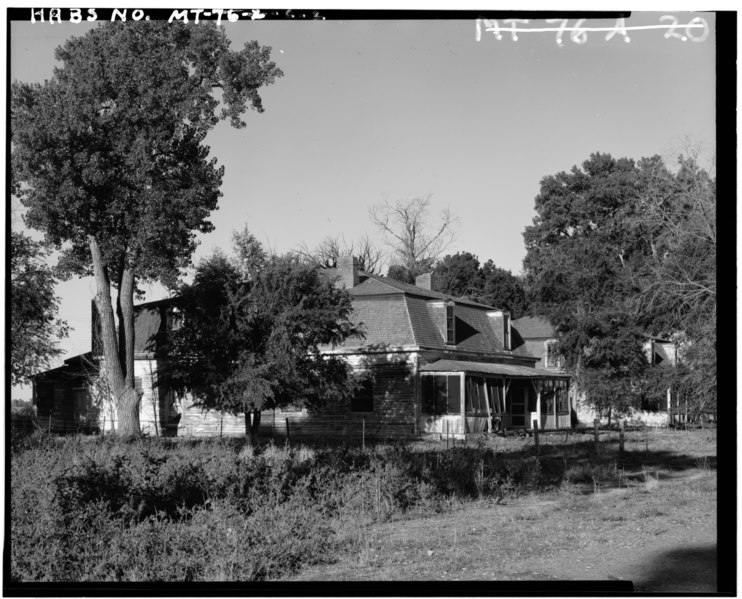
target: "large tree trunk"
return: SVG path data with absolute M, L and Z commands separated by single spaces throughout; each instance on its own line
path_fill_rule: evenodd
M 260 420 L 261 420 L 261 410 L 245 410 L 246 444 L 254 448 L 258 444 Z
M 105 369 L 109 387 L 113 395 L 113 400 L 117 408 L 117 432 L 126 435 L 139 434 L 139 395 L 134 387 L 133 368 L 133 328 L 133 274 L 126 284 L 129 301 L 122 297 L 124 293 L 124 285 L 120 286 L 118 306 L 121 310 L 120 316 L 120 326 L 124 333 L 123 337 L 124 347 L 121 353 L 118 340 L 110 291 L 110 278 L 97 241 L 93 236 L 88 236 L 96 283 L 96 293 L 95 300 L 100 319 Z
M 117 301 L 117 311 L 119 319 L 119 331 L 124 331 L 119 346 L 119 362 L 125 378 L 126 392 L 120 397 L 117 407 L 117 414 L 121 425 L 120 432 L 125 435 L 140 434 L 140 423 L 139 418 L 141 395 L 135 388 L 134 369 L 134 309 L 133 305 L 134 275 L 130 269 L 124 268 L 121 276 Z

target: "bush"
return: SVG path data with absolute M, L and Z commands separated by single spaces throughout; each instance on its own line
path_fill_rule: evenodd
M 329 561 L 349 535 L 338 534 L 414 510 L 441 511 L 456 501 L 488 497 L 499 498 L 537 488 L 541 483 L 541 465 L 537 459 L 501 460 L 490 449 L 460 447 L 444 452 L 428 451 L 416 452 L 404 444 L 365 450 L 348 447 L 284 450 L 271 445 L 246 453 L 233 442 L 103 438 L 91 441 L 37 437 L 13 454 L 11 497 L 11 573 L 14 580 L 130 581 L 247 580 L 277 579 L 312 563 Z

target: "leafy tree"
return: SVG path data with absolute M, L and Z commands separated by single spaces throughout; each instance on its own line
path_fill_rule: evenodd
M 508 310 L 514 319 L 520 317 L 528 307 L 523 282 L 509 271 L 498 267 L 490 259 L 481 267 L 477 257 L 468 252 L 461 252 L 454 255 L 448 255 L 438 262 L 434 270 L 434 288 L 439 291 L 461 297 L 465 297 L 484 304 L 494 306 Z
M 341 357 L 321 354 L 321 347 L 340 343 L 351 336 L 360 335 L 362 331 L 349 321 L 352 308 L 349 295 L 323 276 L 318 268 L 301 261 L 295 256 L 274 256 L 250 265 L 250 277 L 236 265 L 243 260 L 230 260 L 219 252 L 199 265 L 192 285 L 183 287 L 176 303 L 183 321 L 164 348 L 166 363 L 160 381 L 180 394 L 191 393 L 201 407 L 245 416 L 247 439 L 254 444 L 257 438 L 261 410 L 289 405 L 317 407 L 330 400 L 347 398 L 353 385 L 348 365 Z
M 12 231 L 11 235 L 10 260 L 10 315 L 11 381 L 13 385 L 30 382 L 30 377 L 49 365 L 50 360 L 60 355 L 62 351 L 57 345 L 56 339 L 66 337 L 68 333 L 68 327 L 66 322 L 58 318 L 59 302 L 53 291 L 57 280 L 53 270 L 45 261 L 50 251 L 44 244 L 33 240 L 23 233 Z
M 141 21 L 100 25 L 84 36 L 72 38 L 55 51 L 61 64 L 44 84 L 13 83 L 11 95 L 12 177 L 26 210 L 26 224 L 44 232 L 47 240 L 62 251 L 60 266 L 65 272 L 96 277 L 95 301 L 100 316 L 106 371 L 117 408 L 120 433 L 138 433 L 138 395 L 134 386 L 134 320 L 133 297 L 141 281 L 158 281 L 173 285 L 181 268 L 189 265 L 197 234 L 213 230 L 207 216 L 216 208 L 223 171 L 209 155 L 204 137 L 222 119 L 229 119 L 233 126 L 244 127 L 241 116 L 248 107 L 263 112 L 259 89 L 283 74 L 270 59 L 270 49 L 249 41 L 241 51 L 231 51 L 225 32 L 210 23 L 192 24 Z M 111 297 L 111 286 L 117 291 L 115 306 Z
M 640 209 L 636 218 L 653 233 L 653 252 L 646 271 L 640 282 L 640 292 L 637 307 L 646 322 L 661 326 L 664 330 L 677 332 L 682 361 L 674 375 L 676 385 L 691 412 L 700 410 L 716 400 L 716 300 L 717 255 L 716 234 L 716 181 L 713 173 L 699 167 L 696 156 L 680 156 L 678 172 L 672 173 L 662 165 L 654 164 L 639 195 Z
M 447 255 L 436 264 L 433 273 L 433 285 L 436 290 L 458 297 L 466 297 L 475 301 L 479 299 L 484 285 L 483 275 L 478 258 L 469 252 L 459 252 L 453 255 Z
M 528 308 L 528 303 L 524 284 L 522 279 L 509 271 L 495 266 L 492 260 L 488 260 L 482 267 L 483 288 L 479 297 L 480 302 L 489 305 L 506 309 L 510 312 L 513 318 L 520 318 Z
M 557 330 L 560 350 L 597 407 L 618 409 L 639 401 L 647 379 L 646 360 L 639 356 L 643 333 L 688 340 L 682 344 L 681 363 L 676 369 L 662 369 L 664 381 L 651 383 L 655 387 L 672 383 L 698 409 L 716 398 L 716 179 L 698 165 L 694 157 L 680 159 L 678 172 L 671 172 L 658 156 L 638 160 L 614 159 L 608 155 L 594 154 L 578 169 L 544 178 L 536 204 L 538 215 L 524 233 L 527 249 L 525 264 L 534 310 L 548 318 Z
M 431 272 L 436 261 L 453 242 L 456 219 L 448 209 L 443 210 L 438 218 L 432 223 L 431 208 L 431 195 L 393 203 L 388 201 L 372 207 L 369 214 L 372 222 L 382 232 L 385 242 L 390 249 L 392 265 L 387 275 L 403 282 L 414 283 L 416 277 L 427 272 Z
M 536 202 L 537 215 L 532 225 L 524 231 L 527 253 L 524 263 L 532 308 L 551 322 L 558 336 L 558 349 L 583 386 L 594 391 L 588 397 L 599 408 L 624 408 L 629 402 L 625 394 L 616 389 L 613 394 L 607 392 L 617 380 L 628 381 L 626 388 L 631 389 L 630 379 L 639 375 L 647 363 L 641 352 L 642 329 L 639 317 L 632 303 L 638 291 L 637 277 L 643 272 L 650 250 L 642 231 L 629 225 L 637 207 L 637 192 L 644 173 L 631 159 L 616 159 L 604 154 L 593 154 L 581 167 L 543 178 Z

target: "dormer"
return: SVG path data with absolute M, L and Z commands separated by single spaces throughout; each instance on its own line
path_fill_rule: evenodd
M 439 301 L 431 301 L 427 302 L 429 312 L 439 331 L 446 345 L 456 345 L 456 317 L 455 302 L 451 300 L 441 300 Z
M 507 351 L 513 350 L 512 349 L 511 315 L 508 311 L 500 310 L 487 311 L 487 315 L 492 319 L 495 329 L 501 337 L 503 344 L 503 349 Z

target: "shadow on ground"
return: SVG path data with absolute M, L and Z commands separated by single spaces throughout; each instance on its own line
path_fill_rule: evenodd
M 666 592 L 717 593 L 717 544 L 710 545 L 694 548 L 673 550 L 660 553 L 652 563 L 647 566 L 648 575 L 638 580 L 633 580 L 636 591 Z

